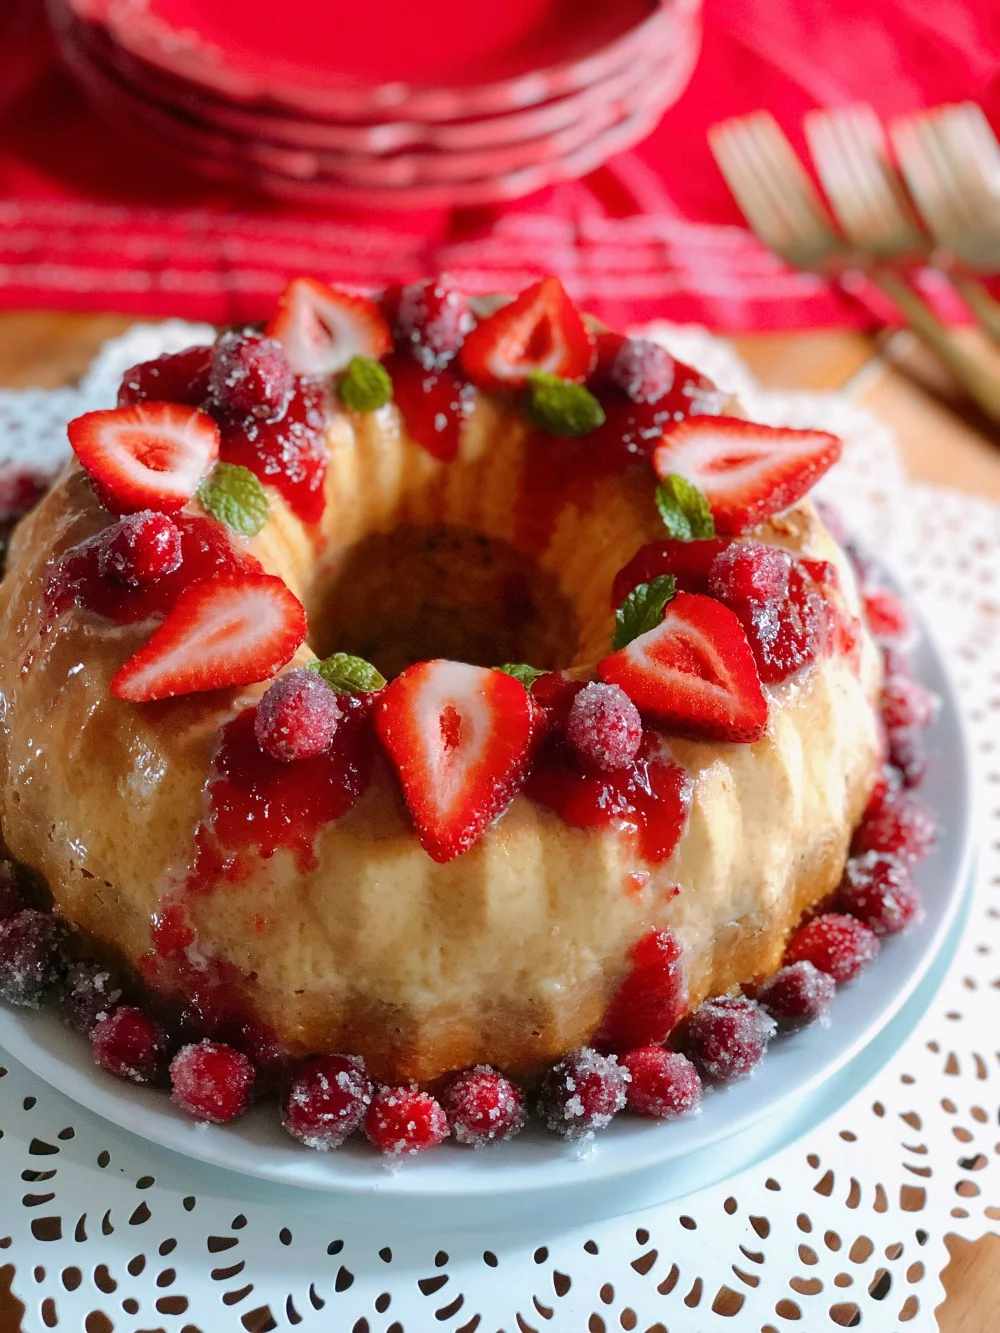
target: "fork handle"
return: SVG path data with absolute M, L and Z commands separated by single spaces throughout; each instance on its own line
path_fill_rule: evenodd
M 1000 423 L 1000 383 L 956 344 L 950 332 L 933 310 L 896 272 L 882 267 L 868 270 L 869 277 L 892 299 L 910 326 L 938 355 L 948 366 L 972 400 L 993 420 Z
M 979 279 L 969 274 L 948 269 L 947 274 L 950 281 L 960 294 L 968 307 L 986 333 L 995 341 L 1000 343 L 1000 303 L 992 295 Z

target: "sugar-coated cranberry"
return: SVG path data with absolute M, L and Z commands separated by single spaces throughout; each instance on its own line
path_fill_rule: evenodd
M 838 894 L 837 906 L 839 910 L 859 919 L 878 935 L 891 935 L 903 931 L 920 916 L 921 902 L 907 863 L 893 854 L 872 851 L 848 860 Z
M 829 1009 L 835 994 L 836 984 L 832 976 L 820 970 L 810 961 L 803 959 L 782 967 L 758 988 L 756 997 L 761 1006 L 776 1022 L 779 1030 L 784 1032 L 796 1030 L 823 1018 Z
M 591 1048 L 585 1048 L 560 1060 L 547 1074 L 541 1086 L 537 1107 L 539 1117 L 548 1129 L 561 1137 L 572 1140 L 581 1139 L 607 1127 L 615 1115 L 625 1107 L 628 1076 L 614 1055 L 604 1055 Z
M 209 392 L 213 407 L 230 420 L 249 418 L 275 420 L 285 411 L 294 386 L 294 377 L 281 343 L 274 338 L 249 330 L 243 332 L 230 330 L 222 334 L 214 344 L 209 382 Z
M 566 738 L 586 767 L 609 773 L 625 767 L 636 757 L 642 738 L 642 725 L 639 713 L 629 696 L 617 685 L 594 682 L 585 686 L 574 698 L 566 717 L 565 728 Z
M 610 363 L 608 376 L 633 402 L 651 404 L 656 403 L 671 391 L 674 383 L 676 371 L 675 361 L 664 347 L 651 340 L 639 338 L 627 338 L 622 341 Z
M 803 960 L 811 962 L 816 968 L 832 977 L 837 984 L 843 984 L 856 976 L 874 960 L 879 951 L 879 940 L 868 926 L 852 917 L 841 913 L 825 913 L 804 924 L 792 935 L 786 950 L 785 961 L 790 964 Z
M 282 762 L 290 762 L 325 754 L 330 748 L 345 714 L 337 695 L 319 674 L 306 668 L 294 668 L 276 679 L 259 700 L 255 721 L 255 735 L 260 748 L 271 757 Z
M 163 1070 L 166 1040 L 164 1033 L 157 1023 L 139 1008 L 124 1005 L 118 1007 L 108 1016 L 97 1023 L 91 1037 L 93 1058 L 99 1067 L 120 1078 L 140 1084 L 150 1083 L 158 1079 Z
M 852 844 L 852 852 L 857 855 L 871 851 L 893 853 L 912 863 L 920 860 L 930 852 L 936 839 L 936 826 L 933 816 L 925 806 L 908 793 L 889 791 L 874 811 L 867 815 L 855 832 Z
M 929 762 L 923 732 L 915 728 L 897 728 L 888 733 L 889 757 L 892 767 L 899 773 L 903 787 L 911 789 L 920 785 L 926 775 Z
M 912 626 L 911 618 L 905 605 L 897 595 L 888 589 L 868 586 L 862 590 L 862 601 L 869 628 L 876 640 L 905 638 L 911 632 Z
M 28 896 L 26 892 L 25 877 L 22 871 L 10 860 L 0 860 L 0 920 L 13 916 L 28 906 Z
M 119 978 L 104 964 L 91 960 L 83 960 L 74 963 L 69 967 L 60 991 L 59 1006 L 63 1018 L 70 1027 L 90 1038 L 98 1023 L 109 1016 L 118 1005 L 122 996 L 122 986 Z
M 162 401 L 191 406 L 200 406 L 207 396 L 209 375 L 212 359 L 212 346 L 194 346 L 178 353 L 166 354 L 153 360 L 135 365 L 125 372 L 118 393 L 118 406 L 124 406 L 147 401 Z
M 722 550 L 714 559 L 709 572 L 708 588 L 711 595 L 725 602 L 762 601 L 779 601 L 785 598 L 788 592 L 791 559 L 786 551 L 754 541 L 734 542 Z
M 397 348 L 407 350 L 426 371 L 440 370 L 452 361 L 476 322 L 465 295 L 441 276 L 405 286 L 390 295 Z
M 789 573 L 788 595 L 781 601 L 757 601 L 735 602 L 732 608 L 741 621 L 755 658 L 761 678 L 766 683 L 776 683 L 815 661 L 830 644 L 833 609 L 803 561 L 793 561 Z
M 365 1117 L 364 1130 L 370 1142 L 382 1153 L 391 1156 L 414 1155 L 437 1146 L 449 1135 L 449 1126 L 445 1111 L 437 1100 L 428 1093 L 412 1087 L 387 1087 L 378 1092 L 372 1100 Z
M 254 1067 L 246 1055 L 225 1044 L 205 1040 L 181 1048 L 170 1063 L 171 1099 L 184 1112 L 196 1119 L 218 1124 L 228 1123 L 245 1113 L 251 1102 L 255 1078 Z
M 702 1097 L 702 1082 L 695 1065 L 683 1054 L 666 1050 L 659 1046 L 647 1046 L 628 1052 L 619 1061 L 630 1077 L 626 1093 L 628 1109 L 644 1116 L 671 1121 L 698 1108 Z
M 913 673 L 912 663 L 907 653 L 897 644 L 890 641 L 885 641 L 880 645 L 883 662 L 884 674 L 887 679 L 894 676 L 910 678 Z
M 98 569 L 101 576 L 132 588 L 144 587 L 177 570 L 182 563 L 182 542 L 180 529 L 168 516 L 149 510 L 144 510 L 124 517 L 103 532 L 98 559 Z
M 862 819 L 862 823 L 870 819 L 887 799 L 899 791 L 902 785 L 901 773 L 894 767 L 886 762 L 880 768 L 877 775 L 866 807 Z M 888 753 L 888 746 L 886 740 L 886 758 Z
M 595 1042 L 598 1047 L 618 1052 L 663 1042 L 687 1011 L 688 995 L 681 962 L 682 946 L 672 931 L 649 932 L 638 941 L 629 954 L 630 970 L 624 977 L 612 999 Z
M 747 1078 L 764 1054 L 776 1027 L 775 1021 L 753 1000 L 743 996 L 723 996 L 706 1000 L 690 1019 L 686 1035 L 686 1050 L 704 1077 L 716 1082 L 731 1083 Z
M 523 1100 L 519 1089 L 503 1075 L 488 1066 L 478 1066 L 462 1072 L 449 1082 L 442 1095 L 441 1100 L 452 1135 L 458 1143 L 476 1148 L 515 1136 L 523 1127 L 525 1119 Z
M 55 987 L 65 972 L 68 931 L 63 923 L 49 913 L 26 908 L 0 922 L 0 997 L 13 1005 L 31 1008 L 39 1007 Z
M 882 693 L 881 708 L 884 723 L 889 731 L 906 728 L 925 728 L 932 722 L 937 706 L 937 697 L 918 682 L 904 675 L 890 675 L 885 680 Z
M 326 1151 L 339 1147 L 362 1123 L 372 1100 L 372 1086 L 361 1058 L 356 1056 L 326 1055 L 311 1059 L 302 1068 L 291 1083 L 283 1105 L 282 1122 L 287 1132 L 310 1149 Z

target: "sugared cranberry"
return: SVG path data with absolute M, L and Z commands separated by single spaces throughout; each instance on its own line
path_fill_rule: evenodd
M 827 647 L 831 638 L 832 608 L 815 580 L 800 561 L 793 561 L 789 574 L 788 596 L 782 601 L 733 603 L 733 609 L 743 624 L 762 679 L 766 683 L 778 682 L 813 662 Z
M 0 997 L 13 1005 L 31 1008 L 39 1007 L 58 983 L 65 971 L 68 932 L 64 924 L 49 913 L 26 908 L 0 922 Z
M 937 705 L 937 697 L 916 681 L 904 675 L 889 675 L 884 682 L 881 703 L 881 709 L 884 722 L 889 731 L 905 728 L 925 728 L 932 722 Z
M 891 935 L 903 931 L 919 916 L 921 909 L 920 897 L 913 883 L 908 865 L 898 857 L 890 854 L 872 851 L 848 860 L 838 894 L 837 909 L 861 920 L 877 935 Z
M 121 1001 L 122 987 L 119 979 L 107 966 L 92 960 L 82 960 L 71 965 L 63 982 L 59 1000 L 60 1011 L 67 1024 L 77 1032 L 90 1037 L 98 1023 L 109 1016 Z
M 326 1055 L 309 1060 L 294 1078 L 283 1104 L 282 1122 L 287 1132 L 309 1148 L 325 1151 L 339 1147 L 362 1123 L 372 1100 L 372 1087 L 362 1059 L 354 1056 Z
M 682 952 L 681 943 L 671 931 L 647 932 L 631 950 L 629 956 L 631 967 L 612 999 L 595 1042 L 598 1048 L 622 1051 L 663 1042 L 686 1012 L 688 995 L 680 960 Z
M 672 390 L 675 377 L 675 362 L 667 350 L 651 340 L 639 338 L 625 338 L 617 350 L 608 368 L 608 376 L 633 402 L 651 404 L 657 402 Z
M 871 851 L 894 853 L 912 864 L 930 853 L 936 839 L 936 826 L 933 816 L 925 806 L 907 793 L 890 791 L 871 814 L 866 817 L 855 832 L 852 844 L 852 852 L 857 855 Z
M 93 1057 L 99 1067 L 120 1078 L 140 1084 L 151 1083 L 159 1077 L 163 1068 L 166 1039 L 162 1030 L 143 1010 L 130 1006 L 119 1006 L 107 1017 L 98 1022 L 93 1031 L 91 1040 Z
M 548 1129 L 566 1139 L 580 1139 L 607 1127 L 615 1115 L 625 1107 L 628 1076 L 614 1055 L 603 1055 L 591 1048 L 585 1048 L 559 1061 L 548 1073 L 541 1086 L 537 1107 L 538 1115 Z
M 163 355 L 153 360 L 135 365 L 125 372 L 118 393 L 118 406 L 124 406 L 147 401 L 165 401 L 191 406 L 201 406 L 207 395 L 209 375 L 212 359 L 212 346 L 196 346 L 177 353 Z
M 731 1083 L 747 1078 L 763 1056 L 776 1027 L 774 1020 L 755 1001 L 743 996 L 724 996 L 706 1000 L 691 1018 L 686 1035 L 686 1049 L 703 1076 L 716 1082 Z
M 862 600 L 865 613 L 871 633 L 877 640 L 905 638 L 911 632 L 912 622 L 906 606 L 896 594 L 885 588 L 867 587 L 862 591 Z
M 284 762 L 306 759 L 324 754 L 330 749 L 344 714 L 337 695 L 317 673 L 305 668 L 295 668 L 276 679 L 259 700 L 255 722 L 255 735 L 260 748 L 272 758 Z
M 913 673 L 912 663 L 907 653 L 896 644 L 890 641 L 880 644 L 885 677 L 889 678 L 895 676 L 911 678 Z
M 169 1068 L 172 1101 L 187 1114 L 198 1120 L 224 1125 L 244 1114 L 250 1106 L 256 1072 L 247 1056 L 225 1044 L 205 1040 L 181 1048 L 174 1057 Z
M 832 977 L 837 984 L 843 984 L 856 976 L 874 960 L 879 951 L 879 940 L 870 928 L 854 918 L 840 913 L 826 913 L 815 918 L 798 929 L 790 939 L 785 957 L 788 964 L 804 960 L 812 963 L 816 968 Z
M 625 767 L 636 757 L 642 738 L 642 725 L 639 713 L 629 696 L 617 685 L 595 682 L 587 685 L 575 696 L 566 717 L 565 732 L 567 739 L 586 767 L 602 772 L 611 772 Z
M 393 320 L 397 348 L 407 350 L 426 371 L 440 370 L 452 361 L 475 322 L 464 293 L 449 284 L 445 278 L 439 277 L 405 286 L 392 294 Z
M 658 1046 L 647 1046 L 629 1052 L 621 1057 L 621 1064 L 630 1076 L 626 1094 L 628 1108 L 646 1117 L 668 1120 L 672 1120 L 698 1108 L 702 1097 L 702 1083 L 696 1067 L 685 1055 L 667 1050 Z
M 756 997 L 762 1008 L 775 1020 L 780 1031 L 793 1031 L 813 1023 L 826 1015 L 835 994 L 836 984 L 832 976 L 820 970 L 810 961 L 804 959 L 781 968 L 757 990 Z
M 437 1100 L 431 1095 L 416 1088 L 404 1087 L 383 1088 L 373 1099 L 365 1117 L 364 1130 L 370 1142 L 382 1153 L 391 1156 L 414 1155 L 435 1147 L 448 1136 L 449 1127 L 445 1112 Z
M 714 558 L 709 574 L 708 588 L 711 595 L 725 602 L 772 601 L 784 599 L 788 591 L 791 562 L 788 552 L 757 542 L 733 542 Z
M 180 529 L 168 516 L 149 510 L 144 510 L 124 517 L 103 532 L 98 559 L 99 574 L 132 589 L 147 586 L 176 571 L 182 563 L 182 542 Z
M 919 786 L 926 775 L 928 764 L 928 757 L 922 731 L 912 728 L 899 728 L 891 731 L 888 736 L 890 763 L 899 774 L 904 787 L 910 789 Z
M 0 920 L 13 916 L 28 906 L 28 899 L 25 889 L 25 879 L 23 874 L 15 864 L 8 860 L 0 860 Z
M 525 1118 L 522 1096 L 518 1088 L 501 1074 L 487 1066 L 478 1066 L 458 1074 L 446 1087 L 441 1100 L 453 1138 L 460 1144 L 478 1147 L 513 1137 L 522 1129 Z
M 249 330 L 244 332 L 230 331 L 222 334 L 214 344 L 209 382 L 209 392 L 213 408 L 233 422 L 252 417 L 268 421 L 277 419 L 285 411 L 294 386 L 294 377 L 281 344 L 274 338 Z

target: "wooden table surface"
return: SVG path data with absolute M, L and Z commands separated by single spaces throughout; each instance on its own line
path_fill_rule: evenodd
M 735 339 L 737 349 L 763 384 L 775 388 L 842 389 L 880 415 L 896 433 L 911 474 L 918 479 L 1000 501 L 1000 432 L 988 428 L 954 398 L 954 386 L 906 333 L 875 339 L 857 333 L 813 332 L 793 335 L 755 335 Z M 101 342 L 125 329 L 132 319 L 115 315 L 74 315 L 55 312 L 0 313 L 0 386 L 54 386 L 73 381 L 84 369 Z M 989 1236 L 973 1244 L 949 1236 L 950 1264 L 943 1275 L 948 1297 L 937 1313 L 941 1333 L 993 1333 L 1000 1322 L 1000 1237 Z M 20 1305 L 8 1294 L 12 1266 L 0 1267 L 0 1333 L 20 1333 Z

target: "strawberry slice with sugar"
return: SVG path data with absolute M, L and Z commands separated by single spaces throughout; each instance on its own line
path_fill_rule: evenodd
M 764 734 L 767 722 L 767 705 L 753 655 L 740 622 L 729 608 L 708 596 L 680 592 L 667 606 L 662 622 L 597 664 L 601 679 L 623 687 L 642 714 L 661 722 L 674 732 L 700 738 L 743 743 L 757 742 Z
M 262 573 L 247 573 L 193 585 L 185 590 L 148 642 L 127 660 L 111 680 L 111 694 L 131 702 L 145 702 L 216 689 L 237 687 L 266 680 L 291 659 L 307 633 L 305 609 L 280 578 Z
M 578 310 L 557 278 L 547 277 L 529 287 L 514 300 L 485 319 L 468 334 L 459 355 L 462 371 L 479 387 L 490 390 L 512 389 L 526 385 L 532 373 L 547 373 L 571 380 L 583 380 L 590 372 L 595 354 L 595 344 Z
M 694 417 L 668 429 L 653 454 L 654 469 L 661 478 L 678 473 L 706 494 L 719 534 L 738 534 L 798 502 L 839 458 L 843 447 L 839 438 L 821 431 L 778 428 L 726 417 Z
M 314 278 L 300 277 L 292 280 L 279 300 L 279 312 L 267 327 L 266 333 L 281 342 L 291 368 L 296 374 L 308 376 L 332 375 L 344 370 L 355 355 L 378 360 L 392 349 L 391 330 L 378 306 L 368 298 L 329 288 Z
M 211 416 L 192 407 L 165 402 L 144 402 L 120 408 L 90 412 L 68 423 L 69 442 L 88 476 L 101 503 L 114 513 L 123 514 L 149 509 L 160 512 L 173 512 L 182 509 L 192 498 L 201 481 L 219 456 L 220 432 Z
M 416 664 L 403 672 L 382 691 L 375 723 L 383 746 L 395 766 L 422 846 L 435 861 L 445 863 L 468 849 L 490 823 L 504 811 L 524 779 L 532 740 L 532 711 L 528 693 L 519 682 L 501 672 L 458 662 L 439 659 Z

